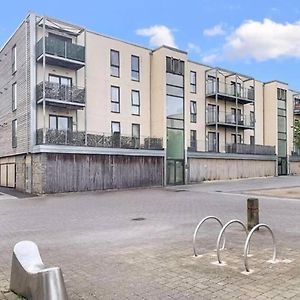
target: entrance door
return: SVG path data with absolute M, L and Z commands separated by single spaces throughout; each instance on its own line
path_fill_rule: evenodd
M 177 185 L 184 184 L 184 175 L 183 177 L 184 171 L 184 161 L 182 160 L 167 160 L 167 184 L 172 185 Z
M 167 184 L 173 185 L 180 184 L 184 184 L 184 155 L 183 144 L 184 132 L 182 129 L 178 129 L 168 128 L 167 131 Z
M 282 157 L 278 157 L 278 173 L 279 177 L 281 175 L 287 175 L 287 159 Z

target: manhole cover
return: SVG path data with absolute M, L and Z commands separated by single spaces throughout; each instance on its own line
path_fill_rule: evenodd
M 140 217 L 136 218 L 131 219 L 131 221 L 142 221 L 146 220 L 146 218 Z

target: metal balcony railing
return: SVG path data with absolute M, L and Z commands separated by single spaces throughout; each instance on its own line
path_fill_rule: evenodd
M 255 123 L 253 118 L 249 115 L 243 114 L 236 114 L 221 112 L 217 112 L 217 110 L 208 110 L 207 113 L 206 122 L 208 125 L 212 125 L 216 123 L 221 124 L 226 124 L 231 126 L 235 125 L 240 126 L 250 127 L 254 127 Z
M 104 134 L 87 134 L 87 135 L 83 132 L 76 132 L 69 130 L 64 130 L 46 129 L 46 139 L 45 144 L 59 145 L 82 146 L 97 147 L 114 148 L 135 149 L 158 150 L 163 149 L 163 139 L 161 138 L 142 137 L 138 138 L 116 134 L 112 135 Z M 36 136 L 36 142 L 38 145 L 43 144 L 43 129 L 38 129 Z M 87 144 L 85 144 L 85 139 L 87 139 Z
M 72 60 L 81 62 L 85 63 L 85 47 L 80 45 L 73 44 L 73 43 L 61 40 L 51 37 L 45 37 L 45 52 L 46 54 Z M 36 47 L 36 54 L 37 58 L 40 57 L 43 53 L 43 38 L 42 38 L 37 42 Z
M 71 87 L 66 85 L 61 85 L 56 83 L 48 82 L 49 81 L 45 82 L 45 98 L 51 100 L 58 100 L 66 102 L 85 104 L 85 89 L 74 86 Z M 41 82 L 37 85 L 36 90 L 36 95 L 37 101 L 38 101 L 43 98 L 43 82 Z
M 235 98 L 236 97 L 241 99 L 245 99 L 250 101 L 254 101 L 255 97 L 254 89 L 252 88 L 241 87 L 237 87 L 234 85 L 221 82 L 217 82 L 216 80 L 207 80 L 206 85 L 206 95 L 213 95 L 217 93 L 220 94 Z
M 273 146 L 260 145 L 240 144 L 227 144 L 225 148 L 226 153 L 246 154 L 263 155 L 275 155 L 275 147 Z

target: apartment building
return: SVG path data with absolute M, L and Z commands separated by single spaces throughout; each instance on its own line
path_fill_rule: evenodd
M 296 174 L 300 173 L 299 151 L 294 147 L 293 126 L 300 113 L 299 107 L 300 99 L 299 93 L 288 89 L 288 84 L 278 81 L 264 83 L 243 74 L 190 61 L 187 52 L 164 46 L 153 50 L 99 34 L 63 21 L 30 13 L 0 51 L 0 186 L 6 186 L 33 193 L 45 193 L 190 183 L 208 180 Z

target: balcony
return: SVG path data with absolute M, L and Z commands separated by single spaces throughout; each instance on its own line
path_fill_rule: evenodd
M 83 146 L 93 147 L 112 148 L 134 149 L 155 150 L 163 150 L 163 138 L 158 138 L 144 137 L 136 138 L 128 136 L 119 135 L 99 134 L 87 134 L 87 144 L 85 144 L 85 132 L 76 132 L 68 130 L 64 130 L 46 129 L 46 140 L 45 144 L 56 145 Z M 36 141 L 37 145 L 43 144 L 43 129 L 38 129 L 36 135 Z
M 242 144 L 227 144 L 225 148 L 225 152 L 228 153 L 243 154 L 262 155 L 274 155 L 276 154 L 275 150 L 275 146 L 258 145 Z
M 300 115 L 300 99 L 296 99 L 295 97 L 294 102 L 294 114 L 299 115 Z
M 63 67 L 70 69 L 77 70 L 85 66 L 85 47 L 51 37 L 45 37 L 45 54 L 46 64 Z M 36 54 L 37 62 L 43 63 L 43 37 L 36 43 Z
M 219 112 L 218 114 L 216 110 L 211 110 L 213 111 L 208 111 L 206 117 L 206 125 L 209 126 L 216 126 L 216 125 L 224 127 L 237 127 L 245 129 L 254 129 L 255 123 L 253 119 L 250 115 L 237 115 L 230 113 Z
M 45 100 L 47 105 L 59 106 L 61 107 L 77 109 L 83 109 L 85 106 L 85 89 L 74 86 L 71 87 L 66 85 L 62 85 L 55 83 L 50 82 L 46 81 L 45 84 Z M 36 94 L 37 104 L 41 104 L 43 101 L 43 82 L 40 82 L 36 88 Z
M 246 104 L 253 103 L 255 99 L 255 95 L 254 90 L 253 88 L 238 87 L 237 89 L 235 85 L 219 82 L 214 81 L 216 80 L 208 80 L 206 83 L 206 97 L 210 98 L 214 98 L 218 97 L 218 100 L 224 100 L 234 102 L 237 100 L 238 103 L 242 104 Z

